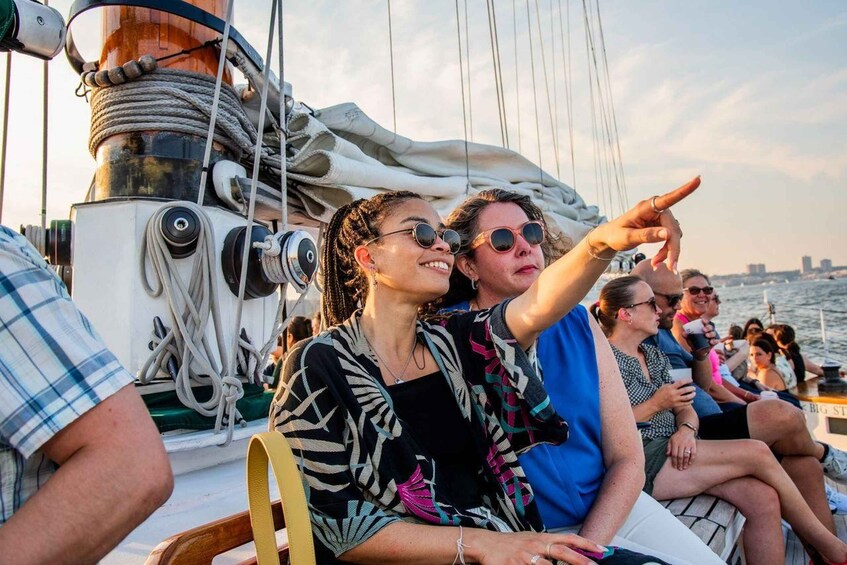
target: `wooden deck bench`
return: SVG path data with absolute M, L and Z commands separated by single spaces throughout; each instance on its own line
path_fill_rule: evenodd
M 689 528 L 724 561 L 733 565 L 743 562 L 741 558 L 741 550 L 738 543 L 745 519 L 738 509 L 724 500 L 704 494 L 693 497 L 662 501 L 659 502 L 664 506 Z

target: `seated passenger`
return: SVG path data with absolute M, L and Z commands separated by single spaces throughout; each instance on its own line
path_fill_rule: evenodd
M 748 520 L 742 533 L 747 563 L 780 563 L 785 561 L 780 515 L 791 525 L 797 535 L 829 562 L 844 563 L 847 559 L 847 546 L 819 521 L 789 477 L 773 457 L 765 444 L 754 440 L 698 440 L 699 419 L 691 406 L 692 393 L 685 393 L 685 381 L 673 382 L 670 377 L 668 359 L 658 349 L 642 342 L 658 332 L 661 310 L 649 285 L 637 277 L 627 276 L 610 281 L 601 291 L 599 303 L 592 308 L 608 337 L 622 374 L 636 420 L 650 422 L 652 426 L 642 431 L 646 465 L 645 490 L 660 500 L 692 496 L 705 492 L 725 499 L 737 506 Z
M 782 353 L 790 362 L 798 383 L 805 380 L 807 371 L 817 376 L 823 376 L 823 371 L 822 367 L 813 361 L 801 351 L 800 347 L 797 343 L 794 329 L 790 325 L 784 324 L 779 324 L 774 329 L 773 335 Z M 843 377 L 844 371 L 841 371 Z
M 36 249 L 20 234 L 0 225 L 0 447 L 0 562 L 21 565 L 49 563 L 96 563 L 168 498 L 173 488 L 172 470 L 161 437 L 133 383 L 134 377 L 121 364 L 71 300 L 62 282 Z
M 743 330 L 743 334 L 745 339 L 750 339 L 751 336 L 755 335 L 764 331 L 764 325 L 760 319 L 754 317 L 749 319 L 745 324 Z
M 760 336 L 751 342 L 750 353 L 751 366 L 756 373 L 756 378 L 767 386 L 776 391 L 784 391 L 797 385 L 793 371 L 790 375 L 792 380 L 786 381 L 783 373 L 778 370 L 776 364 L 776 359 L 778 355 L 775 351 L 773 346 L 768 340 L 764 339 Z
M 803 411 L 788 402 L 775 399 L 760 399 L 732 411 L 702 414 L 697 406 L 695 397 L 694 408 L 700 420 L 700 436 L 704 439 L 757 439 L 769 446 L 821 522 L 834 533 L 835 528 L 831 513 L 832 494 L 828 505 L 824 491 L 830 487 L 824 484 L 823 475 L 842 483 L 847 483 L 847 453 L 835 447 L 816 441 L 810 434 Z M 653 290 L 660 313 L 658 334 L 647 338 L 644 343 L 655 346 L 668 357 L 672 369 L 690 370 L 694 380 L 711 380 L 709 359 L 699 351 L 690 354 L 675 340 L 670 331 L 683 291 L 681 278 L 661 263 L 654 270 L 648 262 L 637 265 L 632 272 L 646 282 Z M 749 397 L 760 398 L 752 392 Z M 837 495 L 835 490 L 828 491 Z
M 644 482 L 643 453 L 619 370 L 603 333 L 584 307 L 578 305 L 538 337 L 538 356 L 544 378 L 544 385 L 557 412 L 570 424 L 569 440 L 559 445 L 538 445 L 518 457 L 533 488 L 544 525 L 551 530 L 567 529 L 590 539 L 654 555 L 675 564 L 721 564 L 717 555 L 667 510 L 641 490 Z M 529 289 L 562 246 L 547 230 L 541 210 L 526 196 L 494 188 L 470 197 L 447 218 L 447 226 L 461 233 L 463 243 L 451 281 L 451 289 L 443 300 L 453 310 L 476 310 L 490 308 Z
M 572 308 L 608 265 L 596 255 L 633 247 L 642 240 L 665 241 L 669 261 L 677 260 L 679 230 L 671 214 L 644 217 L 636 211 L 595 232 L 592 249 L 585 242 L 551 265 L 526 292 L 483 313 L 457 314 L 434 323 L 418 320 L 419 307 L 445 294 L 460 238 L 454 231 L 442 229 L 435 209 L 414 192 L 391 192 L 344 206 L 335 213 L 327 229 L 322 250 L 323 283 L 322 310 L 329 330 L 296 345 L 285 364 L 282 381 L 271 409 L 270 422 L 289 441 L 307 484 L 309 506 L 319 562 L 499 563 L 509 561 L 545 565 L 555 560 L 582 564 L 590 562 L 577 552 L 604 552 L 604 548 L 573 534 L 545 534 L 532 490 L 517 460 L 517 453 L 539 442 L 559 443 L 567 437 L 567 424 L 554 410 L 536 374 L 534 344 L 538 335 Z M 697 181 L 660 200 L 666 208 L 684 197 L 699 185 Z M 633 563 L 656 562 L 643 556 Z

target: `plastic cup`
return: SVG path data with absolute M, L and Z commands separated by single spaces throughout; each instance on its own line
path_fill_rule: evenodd
M 696 319 L 684 324 L 683 328 L 693 349 L 696 351 L 707 349 L 711 346 L 709 339 L 704 335 L 705 331 L 704 325 L 702 319 Z
M 765 391 L 761 391 L 759 395 L 761 399 L 779 399 L 779 396 L 776 391 L 766 390 Z
M 693 386 L 692 375 L 692 370 L 689 368 L 683 368 L 681 369 L 673 369 L 669 370 L 670 376 L 673 382 L 685 382 L 687 386 Z

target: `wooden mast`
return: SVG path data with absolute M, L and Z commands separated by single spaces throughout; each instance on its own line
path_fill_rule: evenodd
M 158 197 L 197 201 L 205 138 L 165 130 L 118 134 L 105 139 L 96 149 L 97 170 L 95 174 L 94 201 L 113 197 Z M 103 9 L 102 24 L 103 45 L 100 60 L 100 69 L 109 69 L 148 54 L 159 58 L 199 46 L 218 37 L 217 33 L 198 24 L 173 15 L 146 8 L 124 7 L 107 7 Z M 183 70 L 216 76 L 219 52 L 216 47 L 208 47 L 160 62 L 159 67 Z M 220 18 L 225 18 L 225 0 L 186 0 L 192 4 Z M 211 163 L 234 157 L 216 142 L 212 149 Z M 205 202 L 211 204 L 219 203 L 213 191 L 206 190 Z M 232 76 L 228 64 L 223 79 L 225 83 L 232 85 Z

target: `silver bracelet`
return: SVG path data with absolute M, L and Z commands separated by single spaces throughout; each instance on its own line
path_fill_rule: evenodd
M 459 536 L 456 542 L 457 549 L 457 553 L 451 565 L 456 565 L 457 563 L 462 565 L 466 565 L 464 558 L 464 549 L 469 546 L 463 543 L 463 529 L 461 525 L 459 525 Z
M 688 422 L 682 422 L 679 427 L 686 427 L 690 429 L 694 432 L 695 439 L 699 439 L 698 430 L 695 426 Z
M 587 248 L 587 252 L 589 256 L 597 260 L 607 262 L 611 262 L 617 255 L 617 251 L 609 258 L 604 258 L 598 255 L 594 252 L 593 247 L 589 239 L 590 235 L 596 228 L 591 228 L 584 238 L 586 242 Z

